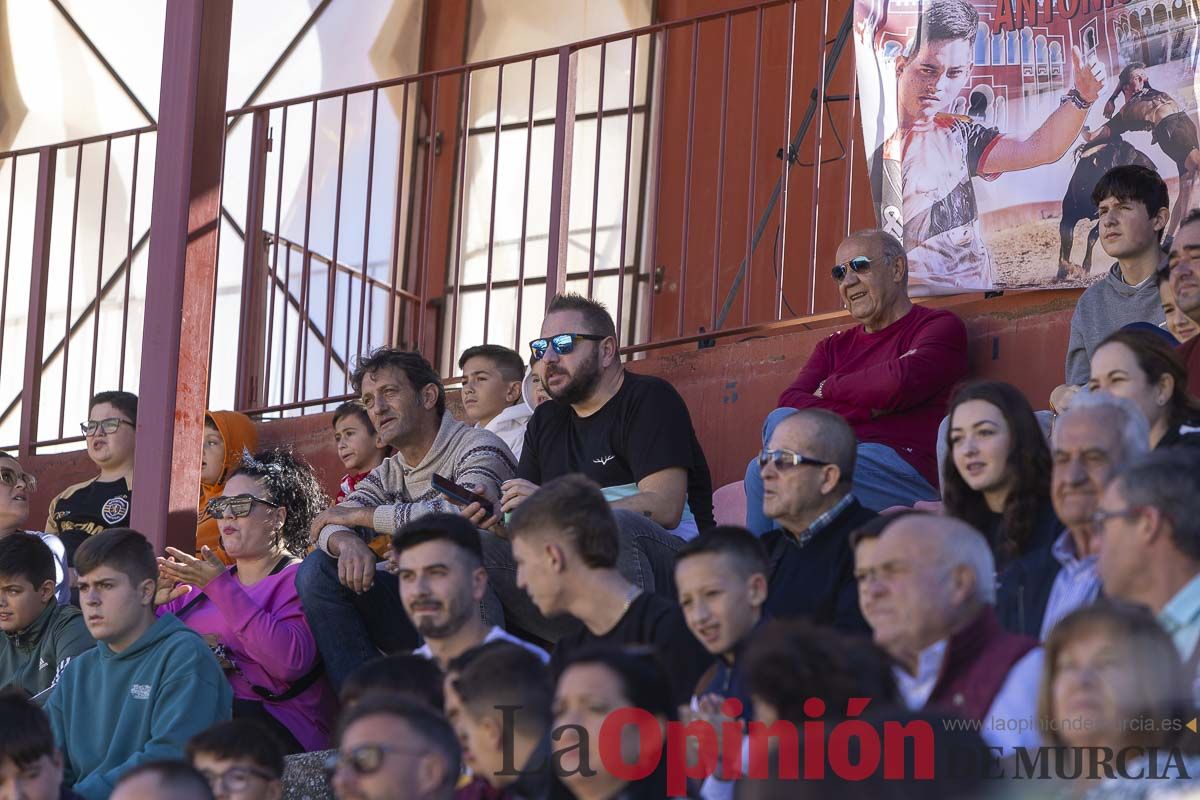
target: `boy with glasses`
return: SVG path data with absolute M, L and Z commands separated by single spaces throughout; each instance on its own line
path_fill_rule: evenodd
M 45 532 L 59 535 L 65 547 L 68 565 L 73 565 L 75 551 L 86 538 L 103 530 L 128 524 L 130 517 L 136 419 L 138 398 L 131 393 L 120 391 L 106 391 L 95 395 L 89 405 L 88 420 L 79 425 L 86 440 L 88 456 L 100 471 L 96 477 L 68 487 L 51 501 Z
M 219 723 L 193 737 L 186 745 L 187 759 L 208 781 L 216 800 L 279 800 L 283 793 L 284 753 L 267 728 L 252 720 L 239 719 Z
M 55 599 L 55 558 L 50 549 L 34 535 L 14 534 L 0 539 L 0 633 L 0 687 L 14 685 L 29 693 L 39 705 L 44 704 L 66 667 L 76 657 L 96 645 L 78 609 L 69 605 L 59 605 Z

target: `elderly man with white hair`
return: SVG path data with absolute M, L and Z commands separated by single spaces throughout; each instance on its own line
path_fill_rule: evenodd
M 1122 466 L 1149 452 L 1149 429 L 1145 416 L 1132 401 L 1105 393 L 1083 391 L 1076 395 L 1068 411 L 1058 417 L 1053 429 L 1051 444 L 1052 458 L 1051 499 L 1056 513 L 1065 529 L 1048 549 L 1036 550 L 1010 565 L 999 578 L 997 611 L 1002 624 L 1009 630 L 1044 639 L 1056 623 L 1072 611 L 1093 602 L 1099 594 L 1101 583 L 1092 546 L 1093 518 L 1106 485 Z
M 909 709 L 943 710 L 980 723 L 979 733 L 991 747 L 1037 747 L 1036 705 L 1043 653 L 1033 638 L 1004 631 L 995 615 L 995 567 L 991 549 L 983 535 L 963 521 L 914 511 L 883 518 L 851 535 L 860 606 L 877 642 L 891 657 L 899 691 Z

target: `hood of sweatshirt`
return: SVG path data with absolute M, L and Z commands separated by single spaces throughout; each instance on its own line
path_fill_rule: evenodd
M 1136 285 L 1131 285 L 1125 282 L 1119 264 L 1114 262 L 1111 266 L 1105 278 L 1109 288 L 1120 297 L 1125 298 L 1132 297 L 1145 290 L 1146 281 Z M 1154 288 L 1157 297 L 1157 286 L 1153 273 L 1147 280 Z
M 143 661 L 148 655 L 152 659 L 162 657 L 152 652 L 159 644 L 172 637 L 181 635 L 201 639 L 200 635 L 188 627 L 173 614 L 164 614 L 155 621 L 140 638 L 120 653 L 115 652 L 104 642 L 97 642 L 98 657 L 107 664 L 109 669 L 118 668 L 117 663 L 124 662 L 131 667 L 134 663 Z
M 221 494 L 225 482 L 230 474 L 241 462 L 244 450 L 256 451 L 258 442 L 256 429 L 252 420 L 245 415 L 234 411 L 215 411 L 206 413 L 206 420 L 211 420 L 222 437 L 225 448 L 223 468 L 220 477 L 215 484 L 201 484 L 201 509 L 211 499 Z
M 530 415 L 536 407 L 533 384 L 533 368 L 528 366 L 522 384 L 522 396 L 524 404 L 529 410 Z

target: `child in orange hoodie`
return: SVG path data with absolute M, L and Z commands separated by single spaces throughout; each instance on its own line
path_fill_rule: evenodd
M 220 537 L 217 521 L 207 515 L 206 508 L 209 500 L 221 495 L 226 478 L 241 463 L 243 451 L 256 452 L 258 443 L 256 427 L 249 417 L 235 411 L 216 411 L 206 413 L 202 464 L 196 551 L 198 558 L 202 548 L 206 546 L 227 564 L 232 563 L 220 545 Z

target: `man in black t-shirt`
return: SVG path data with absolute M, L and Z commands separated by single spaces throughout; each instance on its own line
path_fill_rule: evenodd
M 529 424 L 516 478 L 503 484 L 503 511 L 514 511 L 543 481 L 568 473 L 583 473 L 599 484 L 614 509 L 629 511 L 686 540 L 713 525 L 711 480 L 704 454 L 697 440 L 686 404 L 671 385 L 660 378 L 627 372 L 622 367 L 613 319 L 601 304 L 578 295 L 558 295 L 550 304 L 538 339 L 531 343 L 533 359 L 544 361 L 545 386 L 553 401 L 540 405 Z
M 516 580 L 544 616 L 571 615 L 580 624 L 558 640 L 550 661 L 556 676 L 573 653 L 586 645 L 600 643 L 616 646 L 645 645 L 653 648 L 671 679 L 675 703 L 685 704 L 712 658 L 692 635 L 676 602 L 665 597 L 641 590 L 623 576 L 616 566 L 620 542 L 615 516 L 597 485 L 582 475 L 567 475 L 550 481 L 528 497 L 512 515 L 510 529 L 513 555 L 517 570 Z

